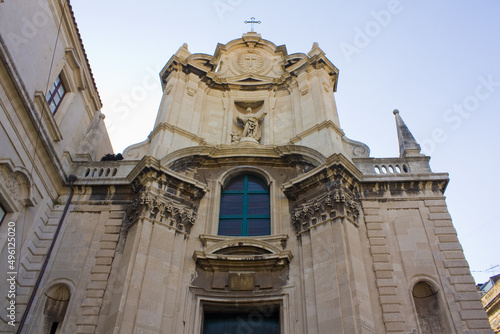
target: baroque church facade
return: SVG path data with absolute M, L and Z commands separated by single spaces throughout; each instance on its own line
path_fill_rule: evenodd
M 28 7 L 28 1 L 0 1 L 0 272 L 8 274 L 0 282 L 2 333 L 380 333 L 492 333 L 444 199 L 448 174 L 431 172 L 429 162 L 396 109 L 394 113 L 400 155 L 388 158 L 371 158 L 368 145 L 349 139 L 340 126 L 335 100 L 339 71 L 315 42 L 309 52 L 289 54 L 285 46 L 278 46 L 252 31 L 225 44 L 218 44 L 213 55 L 191 53 L 185 44 L 170 58 L 160 73 L 163 95 L 154 127 L 147 139 L 127 148 L 121 156 L 114 155 L 104 123 L 101 103 L 69 0 L 47 0 Z

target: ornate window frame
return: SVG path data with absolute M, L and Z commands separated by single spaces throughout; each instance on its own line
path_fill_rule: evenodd
M 266 182 L 269 189 L 270 207 L 270 236 L 280 234 L 281 230 L 280 224 L 276 223 L 279 221 L 279 211 L 276 207 L 278 192 L 275 179 L 265 170 L 254 166 L 238 166 L 224 172 L 213 184 L 214 196 L 212 197 L 210 206 L 212 211 L 210 214 L 212 224 L 207 224 L 206 233 L 210 235 L 218 235 L 221 199 L 223 186 L 232 179 L 242 175 L 254 175 Z M 230 236 L 220 236 L 222 237 L 231 238 Z
M 219 211 L 219 220 L 218 235 L 227 236 L 262 236 L 271 234 L 270 221 L 270 194 L 268 184 L 262 178 L 255 175 L 246 173 L 232 178 L 228 180 L 221 190 L 221 201 Z M 230 222 L 240 221 L 239 226 L 240 232 L 237 234 L 232 234 L 230 228 L 221 226 L 223 222 Z M 266 211 L 252 212 L 251 204 L 260 202 L 268 206 Z M 227 213 L 223 214 L 223 207 L 232 211 L 230 207 L 238 207 L 242 211 L 233 212 L 233 214 Z M 261 227 L 260 231 L 252 230 L 256 221 L 265 222 L 265 226 Z M 242 182 L 242 189 L 227 189 L 232 184 L 239 181 Z M 252 189 L 252 184 L 258 184 L 263 189 Z M 267 198 L 264 202 L 262 197 Z M 255 196 L 261 197 L 256 199 Z

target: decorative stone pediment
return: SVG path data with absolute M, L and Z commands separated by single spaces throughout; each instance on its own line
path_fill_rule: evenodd
M 219 44 L 215 52 L 213 61 L 217 66 L 215 74 L 220 78 L 232 81 L 230 78 L 236 78 L 250 74 L 258 76 L 262 79 L 267 78 L 279 78 L 285 73 L 283 60 L 286 55 L 272 43 L 262 39 L 260 35 L 255 33 L 248 33 L 243 35 L 241 39 L 234 40 L 225 45 Z
M 293 167 L 296 175 L 302 174 L 311 170 L 320 165 L 325 161 L 325 157 L 318 152 L 305 146 L 293 145 L 276 146 L 266 145 L 262 145 L 251 142 L 239 142 L 232 145 L 205 146 L 191 147 L 179 150 L 165 157 L 161 160 L 161 165 L 173 173 L 191 178 L 194 178 L 197 174 L 197 170 L 202 167 L 232 165 L 253 165 L 263 163 L 268 164 L 271 160 L 275 166 Z
M 218 44 L 213 56 L 202 54 L 190 54 L 185 43 L 168 62 L 160 73 L 164 90 L 168 87 L 167 83 L 171 74 L 178 73 L 195 74 L 211 88 L 221 89 L 225 86 L 230 85 L 256 89 L 279 85 L 290 87 L 295 78 L 309 71 L 322 70 L 325 76 L 324 88 L 328 91 L 335 91 L 337 86 L 338 70 L 326 57 L 324 53 L 315 42 L 309 54 L 299 53 L 288 55 L 286 46 L 277 46 L 268 40 L 262 39 L 260 34 L 250 32 L 243 35 L 241 39 L 236 39 L 226 44 Z
M 292 253 L 288 250 L 281 250 L 265 242 L 260 242 L 246 238 L 236 238 L 222 243 L 222 245 L 218 245 L 204 251 L 194 251 L 193 258 L 202 269 L 210 271 L 237 271 L 244 267 L 245 270 L 260 271 L 268 271 L 279 270 L 289 263 L 292 258 Z
M 290 250 L 285 250 L 288 237 L 284 235 L 259 237 L 230 237 L 201 235 L 200 238 L 206 249 L 193 252 L 193 258 L 197 265 L 198 276 L 193 283 L 194 286 L 204 287 L 218 290 L 249 291 L 279 288 L 284 284 L 287 278 L 288 266 L 293 256 Z M 283 247 L 277 247 L 277 242 Z

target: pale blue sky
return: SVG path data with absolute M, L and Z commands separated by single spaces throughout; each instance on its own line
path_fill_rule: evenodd
M 448 206 L 471 268 L 477 282 L 484 282 L 490 276 L 500 273 L 500 266 L 489 272 L 485 270 L 499 265 L 500 212 L 493 209 L 500 204 L 499 156 L 500 126 L 500 0 L 480 0 L 476 1 L 450 0 L 333 1 L 195 0 L 191 1 L 71 0 L 72 4 L 103 103 L 109 132 L 116 152 L 120 152 L 129 145 L 144 140 L 152 129 L 161 96 L 158 72 L 183 43 L 188 43 L 190 52 L 213 54 L 217 43 L 226 43 L 239 37 L 250 29 L 242 22 L 254 16 L 263 22 L 255 28 L 264 38 L 278 45 L 285 44 L 289 53 L 307 52 L 316 41 L 340 71 L 336 100 L 342 127 L 348 137 L 366 143 L 370 148 L 372 157 L 391 157 L 399 155 L 393 110 L 398 107 L 404 120 L 431 159 L 433 171 L 450 173 L 450 183 L 446 192 Z

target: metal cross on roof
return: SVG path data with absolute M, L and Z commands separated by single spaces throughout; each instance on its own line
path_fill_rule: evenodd
M 249 24 L 250 22 L 251 26 L 251 32 L 254 32 L 254 25 L 255 23 L 260 24 L 261 24 L 261 21 L 257 21 L 256 22 L 255 17 L 251 17 L 250 21 L 244 21 L 245 24 Z

